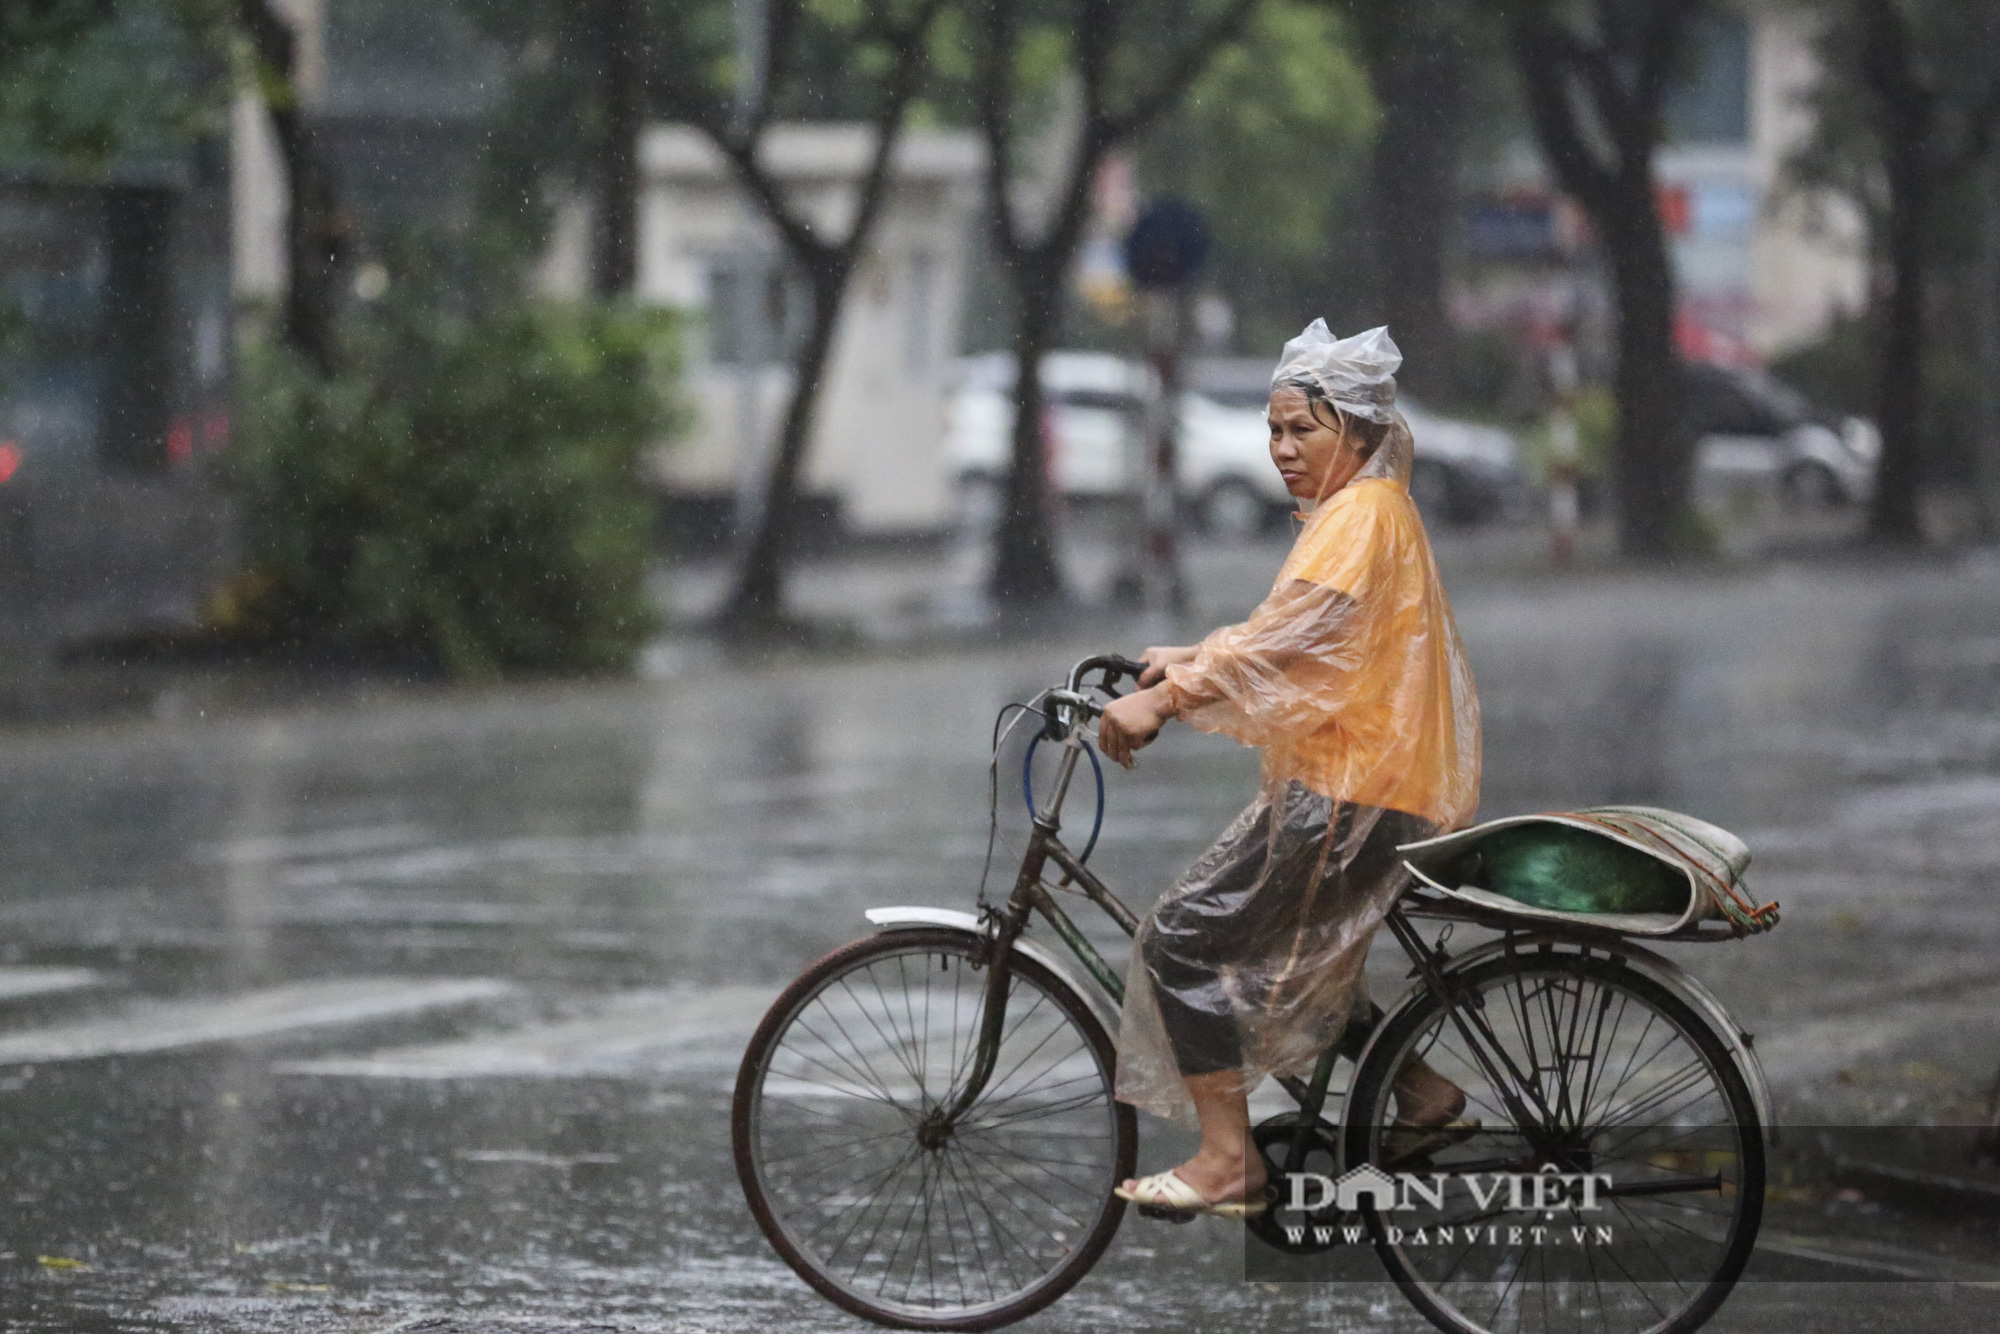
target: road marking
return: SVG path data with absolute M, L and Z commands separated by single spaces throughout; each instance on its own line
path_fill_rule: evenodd
M 621 1156 L 614 1153 L 583 1153 L 564 1155 L 524 1149 L 461 1149 L 455 1151 L 454 1157 L 461 1161 L 488 1164 L 543 1166 L 567 1170 L 579 1164 L 614 1165 L 621 1161 Z
M 0 1036 L 0 1065 L 51 1062 L 148 1053 L 273 1036 L 294 1031 L 356 1024 L 498 998 L 513 990 L 508 982 L 492 979 L 343 978 L 290 984 L 227 996 L 152 1003 L 137 1007 L 124 1015 Z
M 360 1057 L 330 1057 L 281 1062 L 274 1067 L 282 1073 L 361 1078 L 454 1079 L 502 1077 L 627 1077 L 733 1070 L 750 1035 L 778 992 L 773 987 L 729 986 L 705 989 L 640 990 L 617 995 L 596 1015 L 464 1040 L 393 1048 Z
M 1781 1233 L 1761 1232 L 1754 1243 L 1757 1250 L 1916 1281 L 1971 1283 L 1990 1287 L 2000 1276 L 2000 1271 L 1987 1266 L 1966 1263 L 1947 1256 L 1932 1255 L 1865 1240 Z
M 0 1001 L 33 997 L 93 988 L 103 985 L 103 978 L 94 970 L 82 968 L 15 966 L 0 966 Z
M 390 824 L 289 835 L 239 838 L 201 848 L 197 859 L 232 865 L 248 865 L 309 859 L 344 857 L 406 847 L 423 841 L 430 836 L 422 827 L 405 824 Z

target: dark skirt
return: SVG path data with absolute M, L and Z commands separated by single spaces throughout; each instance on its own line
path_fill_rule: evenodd
M 1165 1055 L 1179 1077 L 1239 1070 L 1249 1080 L 1307 1065 L 1371 1010 L 1362 969 L 1372 934 L 1408 877 L 1395 848 L 1435 833 L 1434 823 L 1404 812 L 1337 802 L 1294 782 L 1252 804 L 1194 864 L 1142 923 L 1129 976 L 1126 1020 L 1120 1038 L 1120 1096 L 1147 1106 L 1146 1088 L 1161 1083 Z M 1367 1032 L 1356 1024 L 1349 1046 Z

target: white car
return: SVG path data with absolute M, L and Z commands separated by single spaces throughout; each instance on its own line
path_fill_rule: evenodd
M 1715 498 L 1741 489 L 1775 489 L 1782 500 L 1800 509 L 1824 509 L 1868 502 L 1874 493 L 1881 446 L 1879 431 L 1872 421 L 1820 411 L 1797 392 L 1761 372 L 1693 363 L 1684 367 L 1683 409 L 1696 440 L 1693 472 L 1697 492 Z
M 1145 411 L 1156 381 L 1149 367 L 1109 353 L 1061 351 L 1045 355 L 1040 373 L 1048 404 L 1049 473 L 1058 493 L 1068 497 L 1108 499 L 1135 493 L 1143 466 Z M 1212 393 L 1186 391 L 1180 402 L 1178 480 L 1184 503 L 1201 526 L 1219 535 L 1245 536 L 1261 530 L 1295 505 L 1269 457 L 1265 399 L 1261 389 Z M 1411 490 L 1421 506 L 1449 521 L 1472 522 L 1500 511 L 1519 482 L 1518 445 L 1505 430 L 1440 417 L 1406 401 L 1401 405 L 1417 447 Z M 998 502 L 994 493 L 1006 473 L 1011 442 L 1013 358 L 1003 352 L 963 360 L 959 388 L 950 404 L 945 449 L 968 503 L 985 512 Z
M 1043 356 L 1040 375 L 1047 405 L 1050 476 L 1059 494 L 1080 497 L 1111 497 L 1125 494 L 1142 435 L 1144 407 L 1154 392 L 1154 377 L 1145 365 L 1108 353 L 1057 351 Z M 1012 354 L 996 353 L 962 359 L 959 369 L 959 386 L 948 407 L 945 452 L 953 473 L 967 490 L 989 489 L 1003 480 L 1009 467 L 1014 413 L 1012 395 L 1015 372 Z

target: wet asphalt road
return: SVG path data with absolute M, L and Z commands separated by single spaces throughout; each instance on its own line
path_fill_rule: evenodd
M 1086 650 L 1141 647 L 1112 628 L 994 649 L 734 664 L 695 652 L 664 655 L 658 681 L 469 691 L 379 691 L 257 709 L 191 695 L 162 719 L 11 732 L 0 748 L 0 1325 L 8 1329 L 334 1330 L 524 1328 L 744 1331 L 860 1328 L 816 1299 L 770 1255 L 744 1210 L 727 1153 L 727 1090 L 742 1041 L 774 990 L 814 956 L 862 933 L 875 903 L 970 904 L 984 847 L 986 735 L 997 705 L 1034 693 Z M 1678 951 L 1758 1033 L 1784 1121 L 1965 1120 L 2000 1061 L 2000 562 L 1948 564 L 1519 582 L 1456 572 L 1451 584 L 1487 711 L 1486 815 L 1603 801 L 1655 801 L 1737 829 L 1757 853 L 1752 886 L 1786 907 L 1782 928 L 1763 940 Z M 1807 1183 L 1777 1193 L 1753 1273 L 1711 1329 L 1983 1331 L 2000 1326 L 2000 1235 L 1991 1223 L 1937 1221 Z M 1418 1329 L 1421 1322 L 1383 1285 L 1245 1285 L 1238 1234 L 1219 1221 L 1175 1229 L 1130 1217 L 1104 1264 L 1029 1330 Z M 1170 733 L 1131 775 L 1115 775 L 1099 866 L 1132 900 L 1144 902 L 1239 809 L 1254 784 L 1254 756 L 1211 738 Z M 1146 1165 L 1176 1162 L 1185 1141 L 1148 1131 Z M 1399 985 L 1393 961 L 1377 951 L 1384 997 Z M 1250 552 L 1243 589 L 1277 557 Z

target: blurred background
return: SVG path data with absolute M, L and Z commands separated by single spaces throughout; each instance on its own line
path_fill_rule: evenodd
M 886 549 L 953 552 L 948 581 L 925 561 L 930 620 L 977 624 L 1010 607 L 1135 599 L 1160 528 L 1230 540 L 1277 532 L 1289 503 L 1262 460 L 1261 402 L 1277 345 L 1320 314 L 1342 332 L 1387 322 L 1405 351 L 1405 406 L 1419 447 L 1414 489 L 1437 527 L 1543 529 L 1492 546 L 1518 560 L 1690 559 L 1986 541 L 2000 512 L 1991 5 L 1361 3 L 993 5 L 719 3 L 24 0 L 5 22 L 0 396 L 10 682 L 77 646 L 141 640 L 376 661 L 447 672 L 626 667 L 657 617 L 734 631 L 796 628 L 790 575 Z M 1132 262 L 1144 217 L 1154 258 Z
M 1400 346 L 1417 495 L 1459 615 L 1487 714 L 1486 816 L 1619 799 L 1671 805 L 1744 832 L 1783 931 L 1687 959 L 1758 1030 L 1785 1117 L 1834 1124 L 1993 1123 L 2000 755 L 2000 2 L 1984 0 L 12 0 L 0 9 L 0 1169 L 15 1204 L 0 1234 L 9 1327 L 379 1328 L 426 1311 L 490 1308 L 704 1330 L 829 1320 L 763 1249 L 735 1200 L 722 1131 L 733 1055 L 775 987 L 889 901 L 965 906 L 984 850 L 987 723 L 1087 652 L 1189 641 L 1259 601 L 1294 531 L 1262 417 L 1278 347 L 1319 315 L 1341 335 L 1386 322 Z M 1717 1328 L 1990 1328 L 1994 1233 L 1964 1201 L 2000 1197 L 1987 1157 L 1945 1166 L 1947 1217 L 1900 1212 L 1883 1167 L 1799 1161 L 1791 1260 L 1882 1280 L 1836 1312 L 1793 1270 L 1725 1310 Z M 1174 735 L 1115 788 L 1104 853 L 1113 881 L 1145 904 L 1249 795 L 1253 757 Z M 1377 1294 L 1248 1295 L 1191 1229 L 1133 1237 L 1049 1329 L 1143 1302 L 1154 1328 L 1203 1328 L 1247 1300 L 1272 1319 L 1385 1320 Z

